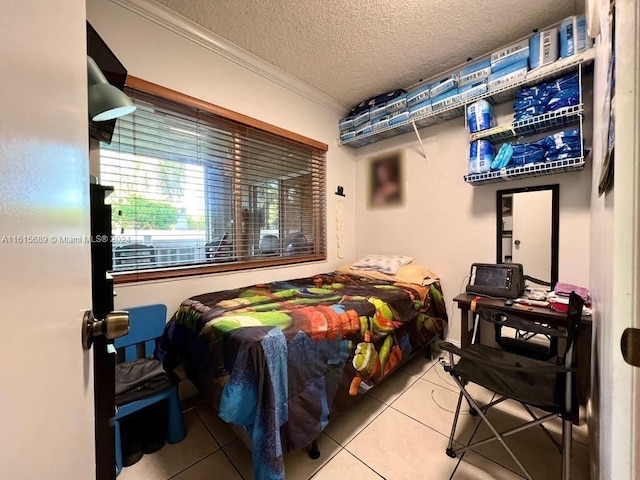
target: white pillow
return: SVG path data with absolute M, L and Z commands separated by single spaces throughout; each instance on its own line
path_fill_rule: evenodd
M 413 258 L 407 256 L 395 255 L 381 255 L 371 254 L 364 257 L 351 265 L 351 268 L 357 270 L 374 270 L 391 275 L 395 275 L 401 267 L 412 262 Z

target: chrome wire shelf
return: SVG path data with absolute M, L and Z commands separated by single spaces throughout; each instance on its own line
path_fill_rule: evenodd
M 579 123 L 583 109 L 583 104 L 563 108 L 553 112 L 549 112 L 541 115 L 513 122 L 512 124 L 499 126 L 494 128 L 470 134 L 470 141 L 484 139 L 495 143 L 504 141 L 516 137 L 533 135 L 570 126 Z
M 395 125 L 382 128 L 367 134 L 354 137 L 346 141 L 339 141 L 339 144 L 355 148 L 359 148 L 378 141 L 400 135 L 412 131 L 414 121 L 417 128 L 423 128 L 464 116 L 467 105 L 481 99 L 485 98 L 496 104 L 514 99 L 518 89 L 523 86 L 532 86 L 547 78 L 555 77 L 576 69 L 579 65 L 592 63 L 595 57 L 595 48 L 590 48 L 584 52 L 568 58 L 562 59 L 548 65 L 529 72 L 525 77 L 503 87 L 469 98 L 462 102 L 415 117 Z
M 478 174 L 469 174 L 464 176 L 464 181 L 474 186 L 515 180 L 524 178 L 548 175 L 581 170 L 585 167 L 585 160 L 583 156 L 548 162 L 543 162 L 507 168 L 502 170 Z

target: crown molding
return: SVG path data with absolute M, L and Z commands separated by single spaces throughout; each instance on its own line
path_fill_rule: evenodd
M 166 7 L 151 0 L 109 0 L 112 2 L 203 47 L 289 90 L 338 114 L 343 115 L 349 107 L 332 97 L 305 83 L 255 55 Z

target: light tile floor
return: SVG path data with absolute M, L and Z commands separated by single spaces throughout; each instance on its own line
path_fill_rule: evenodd
M 319 439 L 321 457 L 316 461 L 309 459 L 306 450 L 285 455 L 285 470 L 287 480 L 331 480 L 345 478 L 352 480 L 447 480 L 510 480 L 523 478 L 512 460 L 501 446 L 495 442 L 468 453 L 461 459 L 451 459 L 444 453 L 457 401 L 457 388 L 436 360 L 430 362 L 419 356 L 365 395 L 362 401 L 331 423 Z M 185 420 L 188 432 L 187 438 L 178 445 L 168 445 L 154 454 L 144 456 L 140 462 L 123 470 L 118 480 L 253 480 L 250 453 L 229 427 L 206 404 L 191 400 L 186 403 Z M 545 480 L 560 478 L 560 455 L 540 429 L 534 428 L 508 438 L 507 442 L 536 479 Z M 586 427 L 574 428 L 573 479 L 589 480 L 589 464 Z M 490 410 L 489 416 L 504 430 L 526 416 L 515 402 L 505 402 Z M 476 418 L 467 414 L 460 417 L 457 440 L 463 442 L 485 438 L 489 430 Z M 480 388 L 471 389 L 484 402 L 490 401 L 492 395 Z M 550 428 L 559 439 L 560 426 L 558 422 Z

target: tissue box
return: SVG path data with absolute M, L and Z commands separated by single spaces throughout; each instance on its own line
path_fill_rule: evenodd
M 506 67 L 491 74 L 489 78 L 489 90 L 491 91 L 502 87 L 525 77 L 528 70 L 528 63 L 527 58 L 516 63 L 514 63 Z
M 427 99 L 420 103 L 413 105 L 409 110 L 410 114 L 410 118 L 415 118 L 432 112 L 432 99 Z
M 368 134 L 372 132 L 373 130 L 371 123 L 372 122 L 366 122 L 366 123 L 360 126 L 355 132 L 356 136 L 358 136 Z
M 549 64 L 555 62 L 559 57 L 559 36 L 557 27 L 552 29 L 536 33 L 529 40 L 530 52 L 529 63 L 532 70 Z
M 490 60 L 492 72 L 495 72 L 515 63 L 521 62 L 523 60 L 528 60 L 529 56 L 529 40 L 523 40 L 523 41 L 513 44 L 499 51 L 493 53 Z
M 407 106 L 410 108 L 427 100 L 430 98 L 430 90 L 433 85 L 425 85 L 418 90 L 414 92 L 407 95 Z
M 476 83 L 476 81 L 488 78 L 491 73 L 491 61 L 488 57 L 486 60 L 481 61 L 471 64 L 460 71 L 459 77 L 458 86 L 462 87 L 468 84 Z
M 361 126 L 366 123 L 370 121 L 370 115 L 369 111 L 366 111 L 354 117 L 353 124 L 353 126 L 356 130 Z
M 454 89 L 437 97 L 431 99 L 432 103 L 432 107 L 433 111 L 435 111 L 446 107 L 458 102 L 458 89 Z
M 390 120 L 389 114 L 384 116 L 372 122 L 372 128 L 374 131 L 378 129 L 384 128 L 389 126 Z
M 386 111 L 386 103 L 381 104 L 373 106 L 370 109 L 370 120 L 372 123 L 376 121 L 380 118 L 386 116 L 387 112 Z
M 433 84 L 430 90 L 430 96 L 432 99 L 456 88 L 458 84 L 458 80 L 457 75 L 452 74 Z
M 409 110 L 405 108 L 406 109 L 400 110 L 399 110 L 391 114 L 390 113 L 389 121 L 389 125 L 395 125 L 403 122 L 409 119 Z
M 386 103 L 386 113 L 392 114 L 398 111 L 403 110 L 407 108 L 407 94 L 403 94 L 390 101 Z
M 340 141 L 345 142 L 355 137 L 356 136 L 356 132 L 353 130 L 349 130 L 341 133 L 340 137 Z
M 468 100 L 474 97 L 482 94 L 488 92 L 488 83 L 486 79 L 462 86 L 458 88 L 458 93 L 457 100 L 461 102 Z
M 345 132 L 354 128 L 354 118 L 350 116 L 345 118 L 344 118 L 339 121 L 339 129 L 341 132 Z

